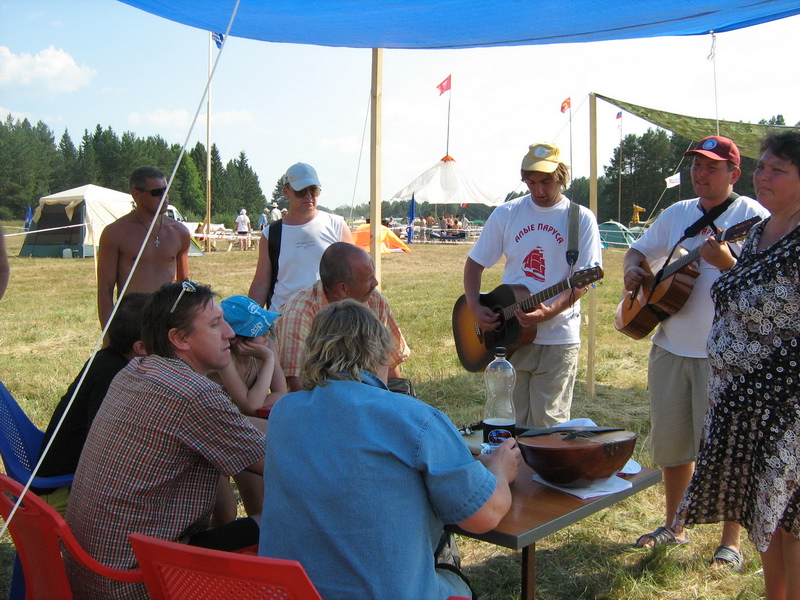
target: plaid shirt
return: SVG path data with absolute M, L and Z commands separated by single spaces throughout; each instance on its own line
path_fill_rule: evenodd
M 67 522 L 81 545 L 99 562 L 118 569 L 134 568 L 136 563 L 127 534 L 138 532 L 166 540 L 184 542 L 192 535 L 208 528 L 220 474 L 232 475 L 264 457 L 264 437 L 239 412 L 219 386 L 196 372 L 181 360 L 149 356 L 132 360 L 115 378 L 90 430 L 77 470 L 68 505 Z M 118 583 L 92 574 L 68 560 L 70 579 L 76 597 L 95 598 L 148 598 L 144 586 Z
M 324 307 L 330 304 L 324 292 L 322 282 L 318 280 L 313 286 L 292 296 L 281 308 L 281 316 L 274 322 L 273 329 L 277 338 L 280 363 L 286 377 L 299 377 L 301 360 L 305 347 L 305 341 L 310 332 L 313 319 Z M 388 329 L 392 340 L 392 349 L 389 356 L 389 367 L 394 368 L 407 359 L 411 353 L 384 296 L 378 290 L 373 290 L 366 303 Z

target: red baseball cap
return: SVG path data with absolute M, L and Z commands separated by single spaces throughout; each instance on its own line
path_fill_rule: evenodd
M 738 167 L 740 164 L 740 152 L 734 141 L 726 137 L 718 136 L 709 136 L 699 141 L 695 148 L 684 153 L 684 156 L 703 155 L 713 160 L 724 161 L 729 161 Z

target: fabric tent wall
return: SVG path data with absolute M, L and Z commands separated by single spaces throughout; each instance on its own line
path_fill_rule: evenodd
M 717 125 L 720 135 L 733 139 L 739 148 L 742 155 L 756 159 L 761 157 L 760 144 L 766 134 L 771 131 L 800 130 L 796 127 L 754 124 L 741 122 L 721 121 L 684 115 L 646 107 L 604 96 L 600 94 L 594 94 L 607 102 L 656 125 L 685 137 L 696 141 L 710 135 L 717 135 Z
M 533 11 L 530 1 L 510 0 L 500 3 L 481 0 L 338 0 L 334 2 L 309 2 L 305 0 L 241 0 L 230 35 L 264 41 L 362 48 L 404 48 L 431 49 L 567 43 L 677 35 L 694 35 L 729 31 L 799 14 L 800 6 L 795 0 L 673 0 L 669 2 L 650 0 L 572 0 L 565 2 L 554 0 L 540 0 Z M 120 0 L 125 3 L 165 18 L 208 31 L 225 32 L 237 0 Z
M 628 248 L 636 237 L 626 226 L 618 222 L 612 220 L 600 224 L 599 227 L 601 239 L 604 247 Z
M 379 231 L 381 254 L 397 252 L 411 252 L 407 245 L 391 230 L 381 224 Z M 358 227 L 353 233 L 353 238 L 354 244 L 369 252 L 370 248 L 370 227 L 367 223 Z
M 131 211 L 133 207 L 131 195 L 90 184 L 40 198 L 39 204 L 34 215 L 35 228 L 27 235 L 19 256 L 61 257 L 63 249 L 70 248 L 74 256 L 89 257 L 94 256 L 94 248 L 99 242 L 100 237 L 105 226 Z M 80 227 L 37 233 L 35 231 L 55 227 L 62 227 L 67 225 L 81 225 Z

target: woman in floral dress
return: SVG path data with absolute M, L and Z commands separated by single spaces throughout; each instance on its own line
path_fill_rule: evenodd
M 711 374 L 709 382 L 710 405 L 695 473 L 679 508 L 675 527 L 728 520 L 742 523 L 762 556 L 767 600 L 800 600 L 800 364 L 800 134 L 793 132 L 770 135 L 762 146 L 763 153 L 753 177 L 758 200 L 772 215 L 753 228 L 736 265 L 722 275 L 711 289 L 716 308 L 708 345 Z M 717 244 L 713 238 L 706 243 Z

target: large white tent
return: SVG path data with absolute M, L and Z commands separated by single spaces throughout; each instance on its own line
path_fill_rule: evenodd
M 431 204 L 483 204 L 491 206 L 496 206 L 500 204 L 500 199 L 486 191 L 465 172 L 451 156 L 447 155 L 434 165 L 421 174 L 401 190 L 394 194 L 391 200 L 410 200 L 413 195 L 417 202 L 427 202 Z

